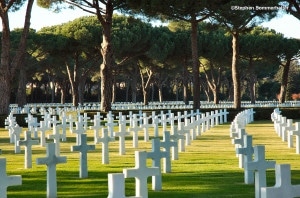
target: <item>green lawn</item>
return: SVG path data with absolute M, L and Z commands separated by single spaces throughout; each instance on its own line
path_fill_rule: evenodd
M 166 197 L 186 198 L 201 197 L 254 197 L 254 185 L 248 185 L 244 184 L 243 169 L 238 168 L 238 158 L 236 158 L 234 145 L 231 144 L 231 140 L 229 134 L 229 123 L 217 126 L 197 137 L 197 140 L 192 141 L 191 145 L 186 147 L 186 152 L 179 153 L 179 160 L 172 161 L 172 173 L 164 174 L 162 178 L 163 184 L 163 191 L 152 191 L 151 182 L 151 177 L 148 178 L 149 197 L 155 198 Z M 121 173 L 124 168 L 134 168 L 134 151 L 131 138 L 127 138 L 126 145 L 126 155 L 119 157 L 118 150 L 118 141 L 110 143 L 110 164 L 104 166 L 101 161 L 101 144 L 96 145 L 96 151 L 89 152 L 88 156 L 89 178 L 85 179 L 79 179 L 79 152 L 70 152 L 70 147 L 75 144 L 75 135 L 68 133 L 68 137 L 67 142 L 61 142 L 61 156 L 67 156 L 67 164 L 61 164 L 57 165 L 58 197 L 108 197 L 107 173 Z M 24 169 L 24 147 L 21 147 L 23 154 L 14 154 L 14 148 L 13 144 L 9 144 L 8 133 L 3 127 L 0 132 L 0 147 L 2 151 L 1 157 L 7 159 L 7 175 L 22 175 L 22 185 L 8 187 L 8 198 L 42 197 L 46 197 L 46 165 L 35 165 L 35 159 L 39 157 L 46 157 L 45 148 L 42 148 L 38 145 L 33 147 L 33 169 Z M 276 163 L 287 163 L 291 164 L 292 174 L 292 184 L 300 184 L 300 156 L 295 154 L 295 148 L 288 148 L 286 142 L 282 142 L 275 132 L 271 121 L 262 121 L 248 124 L 246 129 L 247 133 L 253 135 L 253 145 L 264 144 L 266 147 L 266 159 L 271 160 L 276 160 Z M 125 179 L 126 187 L 126 196 L 135 196 L 135 179 Z M 139 146 L 139 150 L 151 151 L 151 141 L 145 143 L 140 134 Z M 269 187 L 275 184 L 274 174 L 274 169 L 267 172 L 267 181 Z M 89 144 L 93 144 L 93 130 L 87 131 Z M 151 159 L 146 161 L 151 167 Z M 152 131 L 149 136 L 153 135 Z

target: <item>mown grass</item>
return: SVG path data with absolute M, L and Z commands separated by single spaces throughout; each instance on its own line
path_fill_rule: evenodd
M 204 133 L 195 140 L 193 140 L 191 145 L 187 146 L 185 152 L 179 153 L 179 160 L 172 161 L 172 173 L 163 174 L 162 180 L 163 182 L 162 191 L 153 191 L 151 185 L 151 177 L 148 178 L 149 197 L 155 198 L 166 197 L 186 198 L 209 197 L 231 197 L 235 198 L 246 197 L 254 197 L 254 185 L 248 185 L 244 184 L 243 169 L 238 168 L 238 158 L 236 158 L 234 145 L 232 145 L 229 135 L 229 124 L 224 124 L 215 127 Z M 124 168 L 130 168 L 134 167 L 134 150 L 142 150 L 151 151 L 151 141 L 145 142 L 140 137 L 138 149 L 132 148 L 132 139 L 127 137 L 126 144 L 126 155 L 120 156 L 118 152 L 118 139 L 114 142 L 110 143 L 110 164 L 103 165 L 101 161 L 101 144 L 96 145 L 96 150 L 88 152 L 88 165 L 89 177 L 85 179 L 79 179 L 79 152 L 70 152 L 70 147 L 75 144 L 75 135 L 68 132 L 68 137 L 67 142 L 61 142 L 61 156 L 67 156 L 67 164 L 57 164 L 57 169 L 58 197 L 84 197 L 88 198 L 108 196 L 107 173 L 121 173 Z M 21 154 L 14 154 L 14 148 L 13 144 L 9 144 L 8 133 L 3 127 L 0 131 L 0 147 L 2 150 L 1 158 L 7 158 L 7 175 L 22 175 L 22 186 L 16 186 L 8 187 L 8 198 L 46 197 L 46 165 L 35 165 L 35 159 L 39 157 L 45 157 L 46 153 L 45 149 L 38 145 L 33 147 L 33 167 L 30 169 L 24 169 L 24 146 Z M 253 135 L 253 145 L 264 144 L 266 147 L 266 159 L 274 160 L 278 163 L 287 163 L 291 164 L 292 174 L 292 184 L 300 184 L 300 156 L 295 154 L 295 148 L 287 148 L 287 142 L 282 142 L 275 132 L 271 121 L 262 121 L 249 124 L 246 129 L 247 133 Z M 135 181 L 133 178 L 125 179 L 126 186 L 126 196 L 135 196 Z M 275 181 L 274 169 L 267 172 L 267 182 L 269 186 L 274 185 Z M 93 130 L 87 131 L 89 144 L 93 144 Z M 151 166 L 150 158 L 146 163 Z M 151 130 L 150 136 L 154 134 Z

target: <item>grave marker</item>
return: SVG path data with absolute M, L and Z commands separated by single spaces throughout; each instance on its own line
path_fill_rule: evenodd
M 252 161 L 252 156 L 254 152 L 254 150 L 252 144 L 252 136 L 250 135 L 245 135 L 243 136 L 244 142 L 244 147 L 240 148 L 237 148 L 236 151 L 237 154 L 242 154 L 245 156 L 244 159 L 244 164 L 248 164 L 247 163 Z M 244 180 L 245 184 L 253 184 L 254 182 L 254 174 L 252 170 L 247 170 L 246 166 L 244 169 Z
M 164 159 L 163 157 L 164 163 L 164 173 L 170 173 L 171 171 L 171 161 L 170 157 L 171 153 L 171 148 L 173 148 L 177 147 L 178 150 L 178 143 L 174 141 L 171 141 L 171 136 L 169 131 L 164 131 L 163 138 L 163 142 L 160 143 L 161 145 L 168 154 L 167 155 Z M 172 156 L 174 153 L 175 152 L 172 152 Z
M 156 167 L 149 168 L 146 166 L 147 152 L 145 151 L 135 151 L 135 168 L 125 169 L 123 169 L 123 172 L 125 176 L 125 178 L 130 178 L 135 177 L 136 185 L 136 196 L 144 198 L 148 198 L 147 179 L 150 176 L 158 175 L 160 170 L 158 169 L 160 168 Z
M 25 161 L 24 163 L 25 169 L 30 168 L 32 168 L 32 145 L 38 145 L 39 143 L 39 141 L 37 140 L 32 140 L 31 137 L 31 131 L 25 131 L 24 134 L 24 140 L 21 140 L 16 143 L 20 146 L 23 145 L 25 146 Z
M 147 158 L 151 158 L 152 160 L 152 167 L 158 167 L 159 169 L 159 174 L 154 176 L 152 176 L 152 189 L 157 191 L 162 190 L 162 183 L 161 166 L 161 158 L 167 158 L 168 153 L 165 151 L 161 151 L 160 148 L 161 147 L 159 138 L 153 138 L 152 141 L 152 152 L 147 152 Z
M 81 152 L 80 153 L 80 170 L 79 177 L 82 178 L 87 178 L 88 176 L 87 156 L 87 152 L 91 150 L 95 150 L 95 145 L 87 145 L 87 135 L 85 134 L 81 134 L 81 145 L 71 146 L 71 150 L 72 152 L 77 151 Z
M 40 131 L 40 145 L 43 147 L 45 147 L 46 142 L 45 139 L 45 135 L 46 131 L 50 129 L 49 127 L 48 129 L 48 126 L 45 121 L 40 121 L 40 128 L 39 126 L 38 131 Z
M 109 142 L 111 142 L 115 141 L 115 138 L 113 137 L 109 137 L 108 134 L 108 130 L 107 128 L 103 128 L 102 131 L 102 137 L 100 138 L 98 138 L 97 143 L 102 142 L 102 164 L 109 164 Z
M 55 150 L 56 156 L 60 156 L 60 140 L 63 136 L 60 133 L 59 126 L 53 126 L 53 133 L 52 135 L 48 135 L 48 139 L 53 139 L 55 144 Z
M 131 135 L 130 134 L 130 132 L 127 132 L 126 129 L 126 125 L 127 121 L 126 120 L 126 116 L 124 115 L 119 118 L 119 132 L 115 132 L 114 135 L 119 137 L 119 154 L 121 155 L 125 155 L 126 151 L 125 144 L 125 136 Z
M 130 133 L 131 131 L 133 134 L 133 148 L 138 148 L 138 132 L 139 132 L 143 129 L 139 127 L 138 128 L 137 120 L 138 122 L 136 114 L 133 115 L 132 123 L 132 127 L 128 129 Z
M 299 197 L 300 195 L 300 185 L 292 185 L 291 182 L 291 175 L 290 164 L 276 164 L 275 169 L 276 178 L 276 182 L 275 186 L 271 187 L 262 187 L 261 190 L 261 198 L 288 198 Z
M 296 154 L 300 154 L 300 122 L 296 122 L 295 125 L 295 130 L 291 132 L 291 136 L 292 135 L 296 136 Z
M 148 115 L 145 113 L 143 113 L 143 124 L 140 125 L 141 128 L 144 128 L 144 141 L 147 142 L 149 141 L 149 127 L 152 127 L 152 124 L 149 124 L 149 119 L 151 118 L 146 116 Z
M 14 139 L 13 143 L 14 141 L 15 147 L 15 153 L 18 154 L 21 152 L 20 147 L 17 143 L 20 139 L 20 135 L 22 132 L 22 127 L 18 127 L 20 126 L 17 124 L 15 126 L 11 128 L 11 135 L 12 135 Z
M 0 158 L 0 192 L 1 198 L 7 198 L 7 187 L 17 185 L 22 185 L 22 177 L 18 175 L 19 176 L 7 176 L 6 171 L 6 158 Z
M 36 163 L 37 165 L 41 165 L 43 164 L 47 165 L 47 197 L 49 198 L 53 198 L 57 197 L 57 188 L 56 169 L 56 165 L 60 163 L 65 163 L 67 162 L 67 158 L 65 157 L 60 157 L 56 156 L 55 151 L 55 145 L 54 143 L 51 143 L 47 144 L 47 154 L 45 158 L 38 158 L 36 159 Z
M 263 145 L 259 145 L 254 147 L 254 161 L 246 163 L 245 166 L 245 168 L 250 171 L 251 170 L 255 171 L 255 198 L 260 198 L 261 196 L 261 189 L 262 187 L 266 187 L 266 170 L 275 167 L 275 161 L 266 161 L 265 158 L 265 146 Z

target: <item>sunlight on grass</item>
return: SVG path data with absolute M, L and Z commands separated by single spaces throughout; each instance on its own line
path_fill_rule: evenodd
M 238 158 L 236 158 L 234 145 L 231 144 L 231 140 L 229 136 L 229 124 L 224 124 L 215 127 L 199 136 L 194 140 L 190 146 L 186 146 L 186 152 L 179 153 L 179 160 L 172 161 L 172 173 L 162 174 L 163 190 L 155 192 L 151 190 L 151 177 L 148 178 L 149 197 L 174 197 L 178 198 L 197 197 L 254 197 L 254 185 L 248 185 L 244 184 L 243 169 L 238 168 Z M 75 135 L 68 132 L 68 137 L 67 142 L 61 142 L 61 156 L 67 156 L 67 164 L 57 164 L 58 197 L 108 197 L 107 176 L 108 173 L 122 173 L 124 168 L 131 168 L 135 166 L 134 161 L 134 150 L 142 150 L 151 151 L 151 141 L 145 143 L 142 138 L 139 141 L 139 149 L 132 148 L 132 138 L 127 138 L 126 143 L 126 155 L 120 157 L 118 147 L 119 143 L 117 139 L 115 142 L 110 143 L 110 164 L 104 166 L 101 161 L 101 144 L 96 144 L 96 150 L 88 152 L 88 170 L 89 178 L 83 179 L 79 179 L 79 152 L 70 152 L 71 145 L 75 145 Z M 14 144 L 9 144 L 8 131 L 2 128 L 0 131 L 0 147 L 3 153 L 0 157 L 7 159 L 7 175 L 22 175 L 22 185 L 8 187 L 8 198 L 46 197 L 46 165 L 35 165 L 36 158 L 45 157 L 46 153 L 46 149 L 39 146 L 33 146 L 33 164 L 32 169 L 24 169 L 24 147 L 21 147 L 22 154 L 14 154 Z M 287 163 L 291 164 L 292 176 L 292 184 L 300 184 L 300 168 L 299 155 L 295 155 L 295 148 L 288 148 L 286 142 L 282 142 L 275 132 L 271 121 L 261 121 L 249 124 L 246 129 L 247 133 L 253 135 L 253 145 L 263 144 L 266 145 L 266 159 L 271 160 L 276 160 L 277 163 Z M 135 196 L 135 180 L 132 178 L 125 179 L 126 196 Z M 274 169 L 267 172 L 268 180 L 267 178 L 268 185 L 274 185 Z M 87 130 L 89 144 L 93 144 L 93 130 Z M 151 161 L 149 158 L 146 163 L 151 167 Z M 149 136 L 153 136 L 153 131 L 151 131 Z M 48 134 L 53 133 L 49 130 Z

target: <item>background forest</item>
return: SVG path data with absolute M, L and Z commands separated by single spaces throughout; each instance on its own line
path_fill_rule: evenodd
M 9 69 L 4 69 L 0 76 L 5 84 L 1 85 L 0 114 L 6 111 L 4 98 L 8 98 L 10 103 L 17 103 L 20 107 L 27 103 L 45 102 L 66 103 L 72 102 L 75 106 L 84 102 L 101 102 L 102 111 L 110 110 L 110 102 L 142 102 L 147 105 L 149 101 L 183 101 L 187 104 L 193 100 L 194 109 L 199 108 L 201 100 L 212 101 L 216 104 L 221 100 L 234 101 L 234 107 L 239 109 L 241 100 L 249 100 L 253 104 L 257 100 L 278 100 L 281 104 L 288 100 L 296 100 L 300 98 L 299 75 L 299 57 L 300 41 L 292 38 L 286 38 L 280 33 L 258 26 L 262 22 L 276 16 L 278 10 L 260 9 L 252 10 L 232 9 L 232 6 L 270 6 L 283 5 L 286 11 L 297 17 L 299 5 L 299 1 L 223 1 L 222 3 L 215 1 L 172 1 L 165 3 L 158 1 L 98 1 L 103 5 L 91 4 L 86 1 L 65 1 L 80 8 L 90 7 L 82 10 L 91 13 L 95 13 L 95 16 L 82 17 L 67 23 L 43 28 L 38 31 L 29 28 L 30 17 L 26 16 L 24 28 L 9 31 L 10 52 L 6 52 L 8 32 L 2 31 L 2 67 L 11 65 Z M 47 8 L 60 8 L 58 3 L 39 0 L 38 5 Z M 152 24 L 150 19 L 158 19 L 165 23 Z M 23 57 L 19 54 L 22 44 L 24 49 Z M 9 53 L 11 58 L 6 61 L 4 54 Z M 114 10 L 121 11 L 114 14 Z

